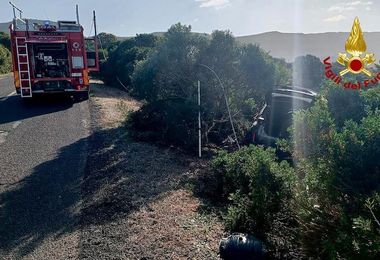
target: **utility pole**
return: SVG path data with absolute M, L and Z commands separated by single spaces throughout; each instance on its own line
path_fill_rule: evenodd
M 94 9 L 93 12 L 93 20 L 94 26 L 95 38 L 97 38 L 97 30 L 96 17 L 96 13 Z
M 201 136 L 202 138 L 201 127 L 201 95 L 200 82 L 198 79 L 198 126 L 199 142 L 198 141 L 199 147 L 199 158 L 203 157 L 202 156 L 201 145 L 202 145 Z

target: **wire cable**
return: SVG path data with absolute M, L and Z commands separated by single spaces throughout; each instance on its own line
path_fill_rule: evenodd
M 97 38 L 99 42 L 100 46 L 102 50 L 103 56 L 106 62 L 108 59 L 106 56 L 105 51 L 102 44 L 101 38 L 98 36 Z
M 93 20 L 90 27 L 90 31 L 88 35 L 88 39 L 91 35 L 93 26 L 94 26 L 94 23 Z
M 103 47 L 103 45 L 100 37 L 97 37 L 97 38 L 99 42 L 100 47 L 102 51 L 103 55 L 105 61 L 108 61 L 108 58 Z M 123 84 L 118 76 L 116 76 L 116 78 L 119 84 L 128 92 L 129 92 L 128 88 Z

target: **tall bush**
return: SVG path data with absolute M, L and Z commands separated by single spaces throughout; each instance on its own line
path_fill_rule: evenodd
M 11 71 L 11 54 L 9 50 L 4 47 L 4 46 L 0 44 L 0 74 L 7 73 Z
M 147 106 L 153 107 L 148 103 L 182 98 L 185 103 L 194 105 L 187 108 L 193 111 L 199 110 L 196 104 L 197 96 L 197 81 L 201 80 L 202 120 L 202 130 L 204 143 L 221 145 L 229 142 L 232 132 L 224 96 L 226 95 L 238 136 L 242 138 L 252 122 L 253 117 L 261 107 L 264 99 L 264 93 L 272 88 L 279 75 L 289 78 L 288 70 L 284 66 L 283 61 L 274 59 L 257 46 L 252 45 L 242 46 L 238 45 L 232 34 L 228 31 L 214 31 L 210 38 L 191 32 L 191 27 L 177 24 L 171 27 L 147 58 L 138 62 L 132 75 L 132 93 L 136 96 L 147 101 Z M 192 121 L 188 126 L 195 126 L 197 116 L 187 119 Z M 183 119 L 173 117 L 172 121 L 180 123 Z M 166 113 L 163 109 L 157 108 L 156 113 Z M 188 133 L 197 130 L 189 128 Z M 180 143 L 184 140 L 177 140 L 176 143 Z M 154 131 L 160 132 L 161 128 Z M 166 142 L 169 140 L 160 140 Z
M 128 87 L 130 91 L 132 91 L 131 80 L 132 75 L 139 61 L 146 59 L 151 50 L 155 47 L 157 39 L 154 35 L 143 34 L 137 35 L 137 36 L 126 40 L 120 43 L 112 43 L 112 35 L 103 34 L 102 37 L 107 40 L 105 45 L 109 54 L 109 59 L 101 66 L 101 75 L 107 84 L 119 86 L 121 81 L 123 85 Z
M 278 162 L 276 160 L 275 150 L 270 148 L 266 149 L 255 146 L 250 146 L 233 153 L 222 152 L 213 162 L 213 168 L 221 175 L 223 195 L 231 201 L 231 205 L 228 210 L 227 218 L 228 228 L 238 231 L 249 231 L 259 235 L 262 235 L 270 229 L 270 224 L 274 216 L 291 197 L 291 190 L 295 180 L 295 175 L 292 169 L 286 161 Z
M 364 259 L 378 259 L 380 255 L 380 164 L 378 159 L 380 155 L 380 118 L 378 89 L 355 93 L 345 93 L 333 88 L 325 88 L 312 108 L 296 112 L 291 131 L 292 140 L 286 146 L 290 147 L 293 157 L 293 168 L 285 162 L 276 162 L 274 150 L 257 147 L 250 147 L 234 153 L 221 152 L 213 162 L 213 169 L 219 177 L 219 194 L 228 209 L 225 217 L 227 226 L 232 231 L 250 232 L 264 239 L 268 246 L 271 256 L 278 258 Z M 341 108 L 345 98 L 353 102 L 346 106 L 347 111 Z M 352 112 L 358 108 L 362 109 L 353 116 Z
M 11 49 L 11 45 L 10 38 L 9 34 L 2 32 L 0 32 L 0 44 L 1 44 L 6 48 L 9 50 Z
M 304 251 L 306 255 L 311 256 L 319 255 L 323 258 L 363 258 L 370 259 L 380 255 L 380 247 L 378 218 L 380 214 L 377 197 L 380 190 L 380 165 L 378 159 L 380 155 L 380 113 L 377 109 L 373 109 L 373 103 L 367 101 L 366 95 L 362 93 L 341 93 L 343 97 L 356 101 L 346 106 L 347 111 L 343 109 L 342 105 L 336 95 L 339 91 L 332 89 L 327 93 L 326 98 L 321 98 L 316 105 L 307 111 L 301 111 L 295 117 L 295 122 L 293 132 L 293 152 L 294 158 L 297 163 L 297 171 L 301 179 L 296 199 L 300 206 L 297 213 L 299 217 Z

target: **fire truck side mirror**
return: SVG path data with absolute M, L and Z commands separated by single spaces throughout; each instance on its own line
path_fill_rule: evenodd
M 87 66 L 89 71 L 95 71 L 95 72 L 99 71 L 99 59 L 97 42 L 96 42 L 95 38 L 87 38 L 86 41 L 86 50 L 87 62 Z

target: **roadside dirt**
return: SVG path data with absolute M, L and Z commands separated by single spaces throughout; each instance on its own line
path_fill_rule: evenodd
M 110 129 L 120 127 L 123 123 L 127 115 L 131 112 L 138 110 L 141 106 L 141 102 L 137 101 L 130 97 L 122 90 L 115 88 L 105 87 L 102 81 L 96 80 L 92 80 L 92 105 L 97 106 L 100 116 L 98 117 L 101 130 L 102 129 Z
M 105 86 L 97 81 L 92 87 L 91 108 L 93 133 L 90 139 L 89 157 L 82 189 L 83 204 L 82 215 L 81 259 L 219 259 L 217 254 L 219 241 L 223 235 L 223 225 L 217 217 L 211 214 L 202 213 L 199 209 L 203 203 L 193 195 L 190 184 L 196 170 L 194 166 L 198 163 L 195 158 L 169 148 L 164 148 L 132 140 L 128 136 L 124 121 L 130 112 L 139 109 L 141 104 L 128 96 L 121 90 Z
M 1 74 L 0 75 L 0 79 L 3 78 L 13 75 L 13 73 L 9 72 L 11 73 Z

